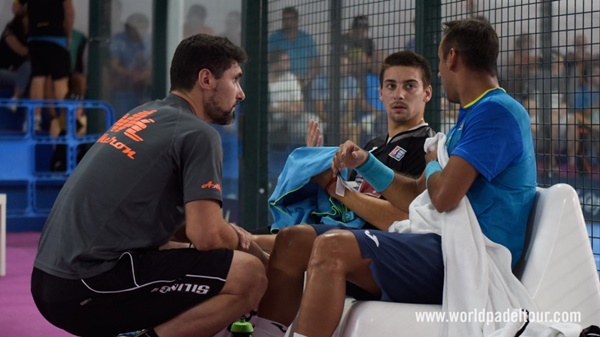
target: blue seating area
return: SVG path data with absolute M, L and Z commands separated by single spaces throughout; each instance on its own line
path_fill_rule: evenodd
M 66 179 L 76 165 L 76 153 L 77 147 L 95 142 L 106 128 L 114 123 L 114 115 L 111 105 L 101 101 L 45 101 L 21 100 L 17 102 L 6 99 L 0 99 L 0 158 L 4 158 L 0 162 L 0 193 L 7 195 L 7 230 L 13 232 L 22 231 L 41 230 L 56 198 Z M 81 107 L 88 116 L 102 121 L 102 131 L 98 133 L 88 133 L 80 137 L 75 135 L 75 127 L 67 128 L 67 134 L 56 138 L 50 137 L 47 132 L 35 132 L 33 125 L 35 109 L 39 107 L 43 109 L 51 106 L 63 110 L 67 115 L 67 125 L 75 125 L 75 111 Z M 65 171 L 54 172 L 49 169 L 54 146 L 60 144 L 67 146 L 67 167 Z M 44 122 L 41 129 L 44 130 Z

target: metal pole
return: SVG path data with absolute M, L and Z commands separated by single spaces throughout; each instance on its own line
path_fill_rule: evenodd
M 242 43 L 248 54 L 249 60 L 244 69 L 243 85 L 246 95 L 246 99 L 241 106 L 240 121 L 240 133 L 239 138 L 243 145 L 239 172 L 240 200 L 240 217 L 244 228 L 250 229 L 263 227 L 268 225 L 268 162 L 267 158 L 268 144 L 268 75 L 267 62 L 268 0 L 242 1 L 242 33 Z
M 330 105 L 331 108 L 328 112 L 328 128 L 327 133 L 330 138 L 329 142 L 333 144 L 340 144 L 343 140 L 341 139 L 340 106 L 340 81 L 341 77 L 340 70 L 340 55 L 342 55 L 342 48 L 341 44 L 342 36 L 341 20 L 342 4 L 342 0 L 332 0 L 330 3 L 331 6 L 330 11 L 331 45 L 330 58 L 330 71 L 328 72 Z

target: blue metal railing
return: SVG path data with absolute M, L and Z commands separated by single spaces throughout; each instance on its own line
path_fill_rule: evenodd
M 103 101 L 91 100 L 20 100 L 0 99 L 0 193 L 7 193 L 7 220 L 9 228 L 25 219 L 39 219 L 39 222 L 45 220 L 63 183 L 77 166 L 77 147 L 87 144 L 93 144 L 114 122 L 115 117 L 111 105 Z M 35 110 L 53 108 L 60 113 L 66 113 L 66 132 L 56 137 L 50 136 L 47 131 L 36 131 Z M 49 164 L 53 148 L 56 144 L 66 146 L 65 171 L 52 172 Z M 76 114 L 79 109 L 88 114 L 88 121 L 93 114 L 93 121 L 99 131 L 78 136 Z

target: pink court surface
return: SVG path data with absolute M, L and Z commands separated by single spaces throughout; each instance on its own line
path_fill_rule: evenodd
M 6 275 L 0 278 L 0 336 L 11 337 L 67 337 L 73 335 L 53 326 L 44 319 L 36 308 L 30 293 L 30 278 L 40 232 L 24 232 L 12 233 L 8 232 L 6 240 Z

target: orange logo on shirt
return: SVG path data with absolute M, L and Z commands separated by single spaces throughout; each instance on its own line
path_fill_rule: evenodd
M 127 114 L 124 116 L 111 127 L 110 132 L 118 132 L 124 129 L 126 129 L 124 133 L 126 136 L 137 142 L 143 141 L 143 139 L 136 133 L 146 128 L 148 123 L 154 123 L 154 120 L 149 118 L 144 118 L 153 113 L 157 110 L 152 110 L 150 111 L 143 111 L 136 113 L 132 115 Z
M 212 188 L 221 191 L 221 187 L 220 184 L 215 184 L 211 181 L 208 182 L 202 185 L 201 186 L 202 189 Z
M 155 109 L 150 111 L 142 111 L 132 115 L 128 114 L 125 115 L 114 124 L 109 131 L 114 133 L 124 131 L 124 135 L 136 142 L 143 142 L 144 139 L 137 133 L 147 128 L 147 124 L 154 123 L 154 120 L 146 117 L 157 111 Z M 108 144 L 119 150 L 122 150 L 122 153 L 126 155 L 132 160 L 137 152 L 127 145 L 117 139 L 115 135 L 110 136 L 106 133 L 99 138 L 97 142 L 100 143 Z

